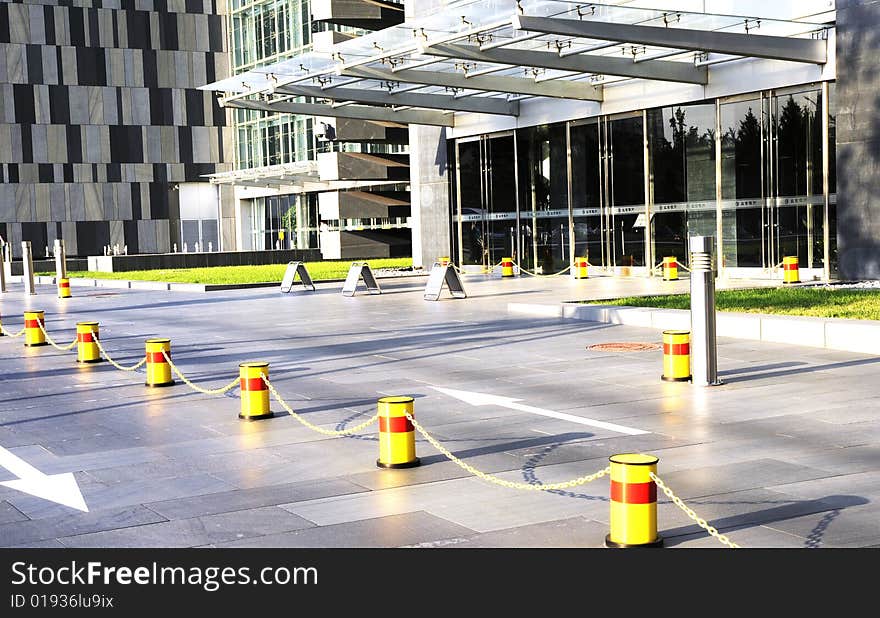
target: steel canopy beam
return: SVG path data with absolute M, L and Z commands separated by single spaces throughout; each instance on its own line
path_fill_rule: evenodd
M 324 89 L 316 86 L 286 85 L 276 88 L 276 93 L 305 96 L 343 101 L 350 101 L 373 104 L 410 106 L 433 109 L 515 116 L 519 115 L 519 104 L 501 99 L 482 97 L 465 100 L 460 100 L 448 95 L 403 92 L 399 93 L 364 89 L 357 89 L 341 87 Z M 391 81 L 399 81 L 399 74 L 395 74 Z
M 625 24 L 606 22 L 515 15 L 511 21 L 514 29 L 558 35 L 697 51 L 702 51 L 819 64 L 825 64 L 827 60 L 827 46 L 825 41 L 821 40 L 776 36 Z
M 421 53 L 437 56 L 482 62 L 508 64 L 585 73 L 589 73 L 704 85 L 708 83 L 708 70 L 704 67 L 697 67 L 690 63 L 658 60 L 635 63 L 631 60 L 617 57 L 581 54 L 561 57 L 557 53 L 509 48 L 501 48 L 483 51 L 472 45 L 439 44 L 426 47 Z
M 332 117 L 380 121 L 390 121 L 408 124 L 417 124 L 450 127 L 454 126 L 454 120 L 452 115 L 436 111 L 425 111 L 409 110 L 396 112 L 389 108 L 384 108 L 350 105 L 338 107 L 316 104 L 282 102 L 274 103 L 238 99 L 227 102 L 226 106 L 231 107 L 263 111 L 274 113 L 288 113 L 302 115 Z
M 388 80 L 427 85 L 508 93 L 579 100 L 603 101 L 602 89 L 586 83 L 563 80 L 556 80 L 538 83 L 531 79 L 503 76 L 482 76 L 468 77 L 464 74 L 441 71 L 423 71 L 404 69 L 394 72 L 368 67 L 359 67 L 343 70 L 343 76 L 359 77 L 369 79 Z

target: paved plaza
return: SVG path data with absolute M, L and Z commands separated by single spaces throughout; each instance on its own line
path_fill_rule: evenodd
M 144 356 L 144 339 L 170 337 L 174 362 L 193 382 L 214 389 L 236 378 L 241 361 L 269 361 L 272 384 L 303 419 L 332 431 L 354 426 L 375 414 L 378 397 L 406 394 L 415 398 L 415 417 L 441 444 L 472 467 L 512 482 L 535 483 L 566 481 L 602 470 L 615 453 L 648 453 L 659 457 L 658 476 L 695 512 L 741 547 L 800 548 L 880 546 L 880 403 L 877 386 L 880 356 L 720 337 L 717 358 L 724 385 L 707 388 L 661 381 L 662 351 L 613 352 L 588 350 L 593 343 L 661 341 L 659 330 L 507 313 L 508 303 L 547 303 L 687 288 L 687 283 L 640 279 L 504 278 L 478 275 L 464 277 L 467 299 L 423 300 L 425 277 L 381 279 L 382 295 L 341 296 L 341 283 L 319 283 L 315 292 L 269 288 L 195 293 L 74 287 L 72 299 L 58 300 L 53 286 L 42 285 L 28 298 L 16 283 L 0 299 L 3 326 L 18 332 L 25 309 L 45 310 L 47 332 L 64 345 L 74 338 L 76 321 L 98 320 L 103 344 L 114 360 L 131 366 Z M 145 388 L 143 369 L 125 373 L 107 364 L 77 365 L 74 354 L 47 347 L 25 348 L 20 338 L 0 337 L 0 447 L 45 475 L 73 473 L 89 511 L 85 512 L 0 485 L 0 547 L 602 547 L 609 528 L 609 478 L 564 490 L 528 491 L 500 486 L 473 476 L 416 436 L 421 467 L 397 470 L 377 469 L 378 443 L 374 426 L 350 437 L 328 437 L 303 426 L 273 400 L 274 419 L 250 422 L 239 420 L 239 390 L 211 397 L 180 383 L 168 388 Z M 723 547 L 662 493 L 658 501 L 658 526 L 667 548 Z M 17 475 L 0 467 L 0 483 Z

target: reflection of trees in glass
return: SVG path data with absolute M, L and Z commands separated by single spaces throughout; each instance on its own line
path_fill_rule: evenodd
M 703 129 L 687 122 L 687 108 L 679 107 L 674 109 L 667 122 L 671 132 L 671 140 L 667 138 L 668 133 L 663 127 L 663 115 L 666 110 L 654 110 L 650 113 L 655 117 L 648 120 L 653 127 L 652 136 L 652 158 L 654 181 L 654 203 L 678 202 L 693 199 L 688 183 L 706 184 L 698 179 L 699 174 L 689 174 L 689 162 L 698 161 L 714 161 L 714 146 L 715 134 L 712 128 Z M 714 192 L 714 172 L 710 181 Z
M 761 181 L 760 164 L 761 142 L 761 128 L 759 119 L 755 115 L 750 105 L 747 112 L 739 122 L 738 128 L 730 127 L 722 137 L 722 150 L 727 153 L 733 150 L 734 158 L 735 194 L 727 197 L 746 198 L 755 198 L 761 196 Z

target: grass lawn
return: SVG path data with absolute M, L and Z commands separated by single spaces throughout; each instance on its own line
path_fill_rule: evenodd
M 841 289 L 837 290 L 818 287 L 800 287 L 784 288 L 774 288 L 716 291 L 716 307 L 718 311 L 746 312 L 836 318 L 880 320 L 880 290 Z M 673 295 L 634 297 L 592 302 L 588 304 L 601 304 L 680 309 L 690 309 L 690 294 Z
M 271 265 L 212 267 L 184 269 L 153 270 L 118 272 L 68 271 L 68 278 L 85 278 L 154 281 L 178 283 L 223 284 L 264 283 L 281 283 L 287 264 Z M 351 265 L 352 260 L 336 261 L 306 262 L 306 268 L 314 281 L 337 279 L 344 279 Z M 403 268 L 412 266 L 412 258 L 400 258 L 396 259 L 366 259 L 373 270 L 384 268 Z M 49 272 L 40 274 L 55 275 Z

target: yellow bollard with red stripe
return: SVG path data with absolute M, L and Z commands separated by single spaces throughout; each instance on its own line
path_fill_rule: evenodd
M 663 257 L 663 281 L 673 281 L 678 280 L 678 263 L 676 257 Z
M 437 258 L 437 263 L 438 263 L 442 266 L 447 266 L 450 262 L 450 257 L 446 256 L 442 256 Z
M 786 284 L 799 283 L 799 264 L 797 256 L 783 257 L 783 283 Z
M 573 277 L 576 279 L 588 279 L 588 269 L 589 265 L 587 257 L 577 257 L 574 262 L 572 270 Z
M 57 283 L 58 293 L 58 297 L 63 299 L 71 297 L 70 282 L 68 278 L 59 278 Z
M 611 548 L 650 547 L 661 547 L 664 541 L 657 531 L 657 486 L 650 474 L 656 474 L 658 458 L 652 455 L 640 454 L 618 454 L 610 457 L 610 531 L 605 540 L 605 546 Z
M 172 378 L 171 368 L 162 352 L 164 351 L 170 359 L 171 355 L 170 339 L 162 338 L 147 339 L 145 343 L 146 349 L 146 380 L 145 385 L 151 387 L 164 387 L 176 384 Z
M 420 460 L 415 454 L 415 439 L 414 426 L 406 415 L 414 416 L 414 398 L 405 396 L 391 396 L 382 398 L 378 400 L 379 443 L 380 450 L 377 466 L 383 468 L 410 468 L 420 465 Z
M 34 347 L 48 345 L 43 330 L 45 326 L 44 311 L 24 311 L 25 338 L 24 345 L 27 347 Z
M 264 375 L 267 380 L 269 376 L 269 362 L 247 362 L 239 364 L 240 374 L 241 405 L 239 418 L 245 420 L 259 420 L 273 417 L 270 407 L 269 389 L 263 377 Z
M 98 363 L 104 360 L 100 355 L 100 351 L 96 342 L 99 338 L 99 322 L 87 321 L 89 322 L 77 322 L 76 326 L 77 354 L 76 362 L 81 363 Z
M 691 332 L 679 330 L 665 330 L 663 334 L 663 372 L 661 379 L 665 381 L 691 381 L 689 342 Z
M 504 257 L 501 261 L 501 265 L 502 277 L 506 278 L 514 276 L 513 261 L 512 257 Z

